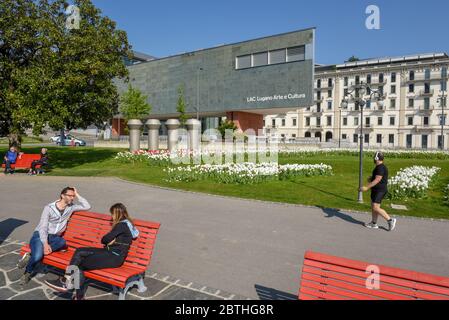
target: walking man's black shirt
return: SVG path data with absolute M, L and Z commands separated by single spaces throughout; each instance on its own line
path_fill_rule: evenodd
M 376 166 L 372 174 L 372 181 L 374 181 L 377 175 L 378 176 L 382 176 L 382 180 L 375 186 L 372 189 L 373 191 L 378 192 L 387 192 L 388 180 L 388 171 L 387 167 L 383 164 L 379 164 L 381 165 Z

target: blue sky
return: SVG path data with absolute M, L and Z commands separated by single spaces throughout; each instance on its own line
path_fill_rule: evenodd
M 124 0 L 92 0 L 106 14 L 118 23 L 118 28 L 127 31 L 129 40 L 135 50 L 160 57 L 226 44 L 312 27 L 316 27 L 316 62 L 326 64 L 340 63 L 353 55 L 362 58 L 389 56 L 434 52 L 449 52 L 449 1 L 445 0 L 410 1 L 398 0 L 355 0 L 333 1 L 329 0 L 315 1 L 266 0 L 178 1 Z M 365 12 L 368 5 L 377 5 L 380 9 L 381 30 L 368 30 L 364 24 L 368 16 Z

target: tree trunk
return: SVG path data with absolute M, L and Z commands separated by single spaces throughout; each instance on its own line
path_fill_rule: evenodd
M 12 133 L 11 132 L 8 136 L 9 140 L 9 148 L 11 148 L 13 146 L 19 149 L 21 148 L 22 138 L 20 134 Z

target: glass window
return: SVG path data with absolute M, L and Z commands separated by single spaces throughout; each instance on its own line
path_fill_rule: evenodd
M 356 76 L 355 79 L 355 83 L 356 85 L 360 84 L 360 76 Z
M 431 75 L 431 70 L 429 69 L 425 69 L 425 80 L 429 80 Z
M 328 90 L 328 97 L 331 98 L 332 98 L 332 90 Z
M 369 134 L 365 134 L 364 137 L 364 139 L 365 143 L 369 144 L 370 139 L 370 135 Z
M 408 102 L 408 106 L 409 108 L 413 108 L 414 106 L 414 99 L 409 99 Z
M 389 142 L 390 144 L 394 144 L 394 134 L 389 134 Z
M 425 116 L 424 118 L 423 116 L 423 122 L 424 126 L 428 126 L 429 124 L 429 117 Z
M 371 74 L 368 74 L 367 77 L 367 84 L 371 84 L 371 80 L 372 80 Z
M 396 82 L 396 73 L 394 72 L 392 73 L 391 74 L 391 82 L 394 83 Z
M 359 119 L 360 118 L 356 117 L 354 119 L 354 126 L 358 126 L 359 124 Z
M 423 149 L 427 149 L 428 145 L 428 135 L 422 135 L 422 147 Z
M 424 85 L 425 89 L 425 93 L 430 93 L 430 83 L 425 83 Z
M 391 94 L 396 94 L 396 85 L 392 85 L 391 88 Z
M 332 108 L 332 101 L 328 101 L 328 110 L 331 110 Z
M 293 126 L 297 126 L 297 120 L 298 119 L 294 118 L 292 119 L 293 125 Z
M 349 81 L 348 77 L 345 77 L 344 80 L 344 86 L 348 86 L 348 81 Z
M 390 107 L 391 109 L 395 109 L 396 107 L 396 99 L 391 99 L 390 102 Z
M 321 79 L 318 79 L 317 82 L 317 88 L 321 88 Z
M 409 87 L 409 92 L 412 93 L 414 92 L 414 84 L 410 84 Z
M 316 117 L 316 122 L 317 126 L 321 126 L 321 117 Z
M 268 52 L 265 52 L 261 53 L 253 54 L 253 65 L 254 67 L 267 65 L 268 63 Z
M 365 122 L 366 126 L 368 126 L 369 128 L 370 124 L 370 117 L 366 117 Z
M 409 117 L 407 118 L 408 120 L 408 125 L 411 126 L 413 125 L 413 117 Z
M 376 137 L 376 142 L 379 144 L 383 143 L 382 142 L 382 135 L 381 134 L 377 134 Z
M 376 123 L 380 126 L 382 126 L 383 122 L 383 118 L 382 117 L 378 117 L 378 123 Z
M 445 66 L 443 67 L 442 68 L 441 72 L 441 76 L 443 79 L 447 78 L 448 71 L 447 73 L 448 68 Z
M 390 125 L 393 126 L 395 125 L 395 117 L 393 116 L 394 117 L 390 117 Z
M 270 51 L 270 64 L 286 63 L 286 50 L 284 49 L 280 49 L 282 50 L 278 50 Z
M 383 83 L 384 81 L 384 75 L 385 74 L 381 73 L 379 75 L 379 83 Z
M 306 126 L 310 126 L 310 117 L 306 117 Z
M 329 78 L 328 81 L 328 87 L 331 87 L 329 88 L 333 87 L 333 82 L 332 78 Z
M 288 62 L 297 61 L 301 61 L 305 60 L 305 46 L 299 46 L 297 47 L 292 47 L 287 49 L 287 60 Z
M 284 119 L 282 119 L 282 125 L 284 128 L 286 124 L 286 120 Z
M 237 57 L 237 69 L 250 68 L 251 66 L 251 55 L 249 55 L 245 56 Z
M 424 109 L 428 109 L 426 110 L 430 109 L 430 99 L 431 98 L 428 97 L 424 98 Z
M 347 139 L 347 134 L 342 134 L 342 139 L 345 140 Z
M 358 135 L 357 134 L 353 134 L 353 141 L 354 143 L 358 143 Z
M 347 126 L 348 122 L 348 118 L 346 117 L 344 117 L 343 120 L 343 126 Z
M 441 85 L 440 87 L 441 91 L 447 91 L 447 81 L 441 81 Z
M 327 126 L 331 126 L 332 124 L 332 117 L 331 116 L 327 116 Z
M 409 74 L 409 80 L 413 81 L 414 79 L 415 81 L 415 72 L 414 71 L 410 71 Z
M 276 120 L 274 119 L 272 119 L 272 127 L 275 127 L 276 125 Z

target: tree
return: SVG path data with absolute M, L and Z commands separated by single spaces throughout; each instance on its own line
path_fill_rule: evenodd
M 351 56 L 348 60 L 348 62 L 353 62 L 360 61 L 360 59 L 353 55 L 354 56 Z
M 238 129 L 235 123 L 234 122 L 229 120 L 225 120 L 220 124 L 218 128 L 217 128 L 220 133 L 223 139 L 224 137 L 225 139 L 225 134 L 226 130 L 232 130 L 233 132 L 237 130 Z
M 151 105 L 147 101 L 147 96 L 143 95 L 139 89 L 136 89 L 129 85 L 128 89 L 122 96 L 120 100 L 120 112 L 122 113 L 126 120 L 135 119 L 140 119 L 149 114 L 151 110 Z
M 186 123 L 186 122 L 189 118 L 190 117 L 186 115 L 186 108 L 187 106 L 185 102 L 184 93 L 184 88 L 182 85 L 178 87 L 178 93 L 177 110 L 180 114 L 179 116 L 179 120 L 182 127 L 184 127 Z
M 8 135 L 11 143 L 17 143 L 18 136 L 31 127 L 34 134 L 41 134 L 46 124 L 55 130 L 63 129 L 84 128 L 92 124 L 100 126 L 117 112 L 119 98 L 113 78 L 127 78 L 127 70 L 122 59 L 131 55 L 126 33 L 116 29 L 116 24 L 110 19 L 101 15 L 100 11 L 88 0 L 74 0 L 73 4 L 79 8 L 80 16 L 79 29 L 66 29 L 67 16 L 65 12 L 69 4 L 64 0 L 1 0 L 0 6 L 0 135 Z

